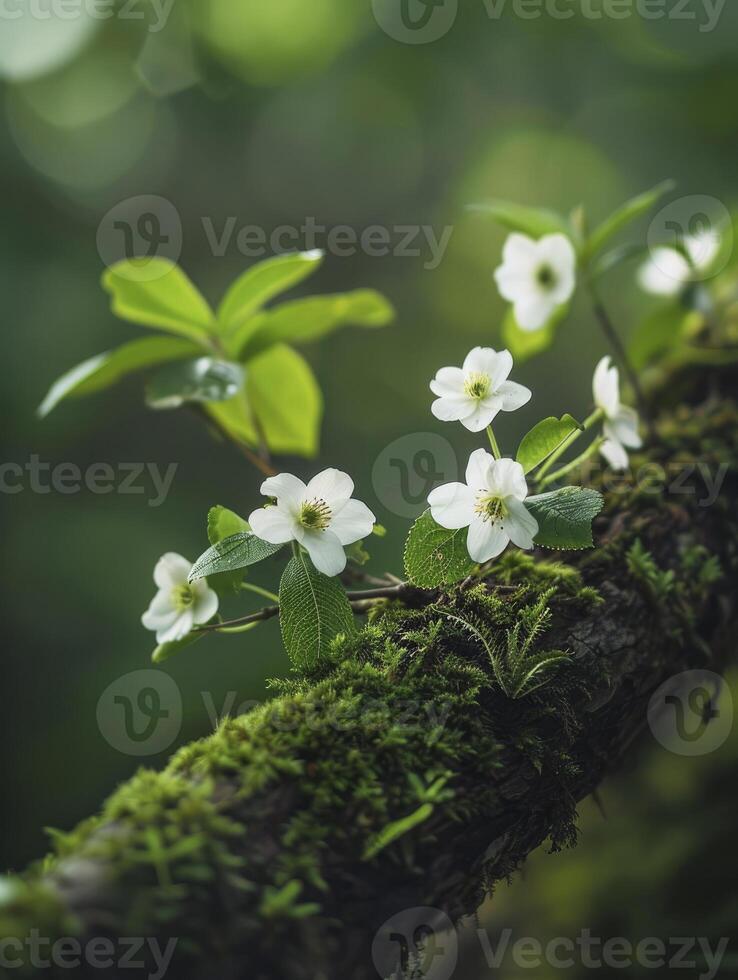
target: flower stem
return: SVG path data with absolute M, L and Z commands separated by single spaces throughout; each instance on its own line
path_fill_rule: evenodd
M 550 484 L 559 480 L 570 472 L 578 467 L 597 451 L 605 441 L 604 436 L 598 436 L 579 456 L 553 473 L 549 475 L 538 483 L 541 489 Z
M 274 602 L 279 602 L 279 596 L 270 591 L 251 583 L 246 582 L 242 582 L 240 586 L 241 590 L 255 593 Z
M 591 279 L 587 283 L 592 302 L 594 313 L 606 338 L 610 344 L 627 377 L 635 395 L 639 411 L 646 424 L 651 428 L 650 414 L 642 388 L 636 371 L 632 364 L 618 333 Z
M 604 413 L 601 409 L 596 409 L 582 424 L 582 429 L 577 429 L 569 435 L 555 451 L 545 460 L 538 473 L 535 479 L 540 481 L 558 460 L 580 436 L 584 432 L 588 430 L 602 418 Z
M 486 430 L 487 434 L 493 454 L 496 460 L 501 458 L 501 452 L 495 436 L 492 429 L 491 425 L 488 425 Z

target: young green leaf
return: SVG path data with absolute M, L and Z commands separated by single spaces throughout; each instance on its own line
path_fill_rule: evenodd
M 38 409 L 37 414 L 42 418 L 49 414 L 62 400 L 71 397 L 80 397 L 111 386 L 126 375 L 159 364 L 197 355 L 203 349 L 192 341 L 176 337 L 152 336 L 131 341 L 114 350 L 102 353 L 86 360 L 68 371 L 54 382 Z
M 424 588 L 432 588 L 446 584 L 452 584 L 465 578 L 474 567 L 474 563 L 469 556 L 466 543 L 468 529 L 450 530 L 443 528 L 434 521 L 428 509 L 416 521 L 410 531 L 405 545 L 404 562 L 406 574 L 412 583 Z
M 214 545 L 226 538 L 241 532 L 246 532 L 250 530 L 249 523 L 233 511 L 221 505 L 215 505 L 209 509 L 207 520 L 207 533 L 210 544 Z
M 571 230 L 565 218 L 553 211 L 542 208 L 537 208 L 501 200 L 496 199 L 471 205 L 469 210 L 489 216 L 509 230 L 520 232 L 536 239 L 552 233 L 562 233 L 571 238 Z
M 392 305 L 378 292 L 368 289 L 360 289 L 349 293 L 324 296 L 315 296 L 284 303 L 274 308 L 263 312 L 247 323 L 248 338 L 245 345 L 241 345 L 236 356 L 246 359 L 279 342 L 307 343 L 316 340 L 345 325 L 368 327 L 382 327 L 390 323 L 395 314 Z
M 634 367 L 639 370 L 648 365 L 652 360 L 672 347 L 676 348 L 685 337 L 690 324 L 695 318 L 695 314 L 688 311 L 677 301 L 673 301 L 657 308 L 637 324 L 630 338 L 629 353 Z M 697 322 L 702 321 L 702 314 L 696 313 Z
M 505 347 L 509 349 L 515 360 L 521 363 L 547 350 L 553 343 L 557 326 L 561 322 L 568 312 L 569 307 L 566 303 L 556 311 L 553 316 L 541 329 L 534 331 L 528 331 L 521 328 L 516 321 L 512 306 L 507 309 L 502 326 L 502 339 Z
M 672 190 L 676 185 L 673 180 L 667 180 L 648 191 L 634 197 L 618 208 L 593 232 L 586 245 L 586 256 L 593 256 L 612 238 L 623 228 L 650 210 L 659 201 L 662 196 Z
M 317 453 L 323 404 L 319 386 L 308 364 L 296 351 L 285 345 L 275 345 L 247 363 L 245 392 L 226 402 L 210 404 L 206 406 L 208 412 L 230 437 L 253 447 L 258 445 L 258 436 L 253 419 L 254 414 L 258 419 L 268 447 L 273 452 L 279 454 L 293 454 L 311 457 Z
M 525 473 L 529 472 L 541 463 L 556 450 L 577 430 L 582 430 L 581 424 L 569 414 L 565 414 L 559 419 L 551 417 L 542 420 L 528 432 L 521 442 L 517 454 L 516 459 L 523 467 Z
M 309 558 L 303 551 L 298 556 L 292 557 L 283 574 L 279 590 L 281 631 L 286 650 L 293 664 L 300 669 L 307 669 L 314 666 L 326 655 L 332 640 L 339 634 L 350 634 L 355 628 L 353 613 L 345 592 L 338 579 L 325 576 L 314 568 Z
M 111 310 L 122 318 L 141 325 L 154 327 L 199 341 L 207 337 L 214 325 L 214 316 L 207 302 L 182 270 L 169 260 L 161 258 L 124 260 L 106 270 L 102 278 L 102 284 L 112 297 Z
M 146 387 L 146 401 L 150 408 L 167 409 L 177 408 L 187 402 L 223 402 L 235 396 L 244 384 L 243 370 L 240 365 L 207 357 L 202 357 L 194 360 L 167 366 L 159 370 Z
M 294 286 L 318 270 L 323 260 L 323 253 L 318 250 L 280 255 L 255 264 L 234 281 L 226 293 L 217 311 L 218 328 L 226 334 L 236 329 L 256 313 L 271 299 Z
M 250 532 L 242 531 L 220 540 L 197 559 L 192 568 L 189 577 L 190 582 L 224 572 L 232 572 L 253 565 L 278 552 L 284 546 L 271 544 L 260 539 Z
M 547 493 L 528 497 L 525 502 L 525 506 L 538 522 L 539 530 L 534 540 L 536 544 L 542 547 L 559 550 L 579 550 L 593 547 L 592 522 L 603 507 L 604 499 L 600 493 L 592 489 L 573 486 L 568 486 Z

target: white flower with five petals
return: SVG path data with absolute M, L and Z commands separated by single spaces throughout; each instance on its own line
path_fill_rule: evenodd
M 531 332 L 543 328 L 558 308 L 570 299 L 576 286 L 576 253 L 570 240 L 562 233 L 546 235 L 537 241 L 521 233 L 513 233 L 507 238 L 503 250 L 503 261 L 493 274 L 502 297 L 513 304 L 515 318 L 521 329 Z
M 595 369 L 593 380 L 593 395 L 596 406 L 603 412 L 605 419 L 603 429 L 605 440 L 599 450 L 613 470 L 625 470 L 628 466 L 628 455 L 626 447 L 636 449 L 643 445 L 638 430 L 639 421 L 637 412 L 632 408 L 622 405 L 620 399 L 619 373 L 617 367 L 611 365 L 610 356 L 604 356 Z
M 207 623 L 217 613 L 219 602 L 217 594 L 209 588 L 205 579 L 189 584 L 188 578 L 193 564 L 178 553 L 163 554 L 155 567 L 154 580 L 159 590 L 142 617 L 142 624 L 146 629 L 156 632 L 157 643 L 163 643 L 181 640 L 191 631 L 194 625 Z
M 376 519 L 367 506 L 360 501 L 350 498 L 355 485 L 346 473 L 330 467 L 312 478 L 308 484 L 290 473 L 281 473 L 264 481 L 260 489 L 261 493 L 276 500 L 275 505 L 255 510 L 249 517 L 250 527 L 259 538 L 273 544 L 280 544 L 295 540 L 306 549 L 316 569 L 328 576 L 338 575 L 345 568 L 347 560 L 344 547 L 368 536 L 372 531 Z
M 496 459 L 484 449 L 478 449 L 470 455 L 465 475 L 467 483 L 450 483 L 434 489 L 428 497 L 431 514 L 436 523 L 448 529 L 468 528 L 467 549 L 472 560 L 479 563 L 488 561 L 502 553 L 510 542 L 523 549 L 532 549 L 538 529 L 537 521 L 524 504 L 528 491 L 524 470 L 520 464 L 510 459 Z
M 470 431 L 477 432 L 487 427 L 500 411 L 513 411 L 525 405 L 531 398 L 531 391 L 522 385 L 507 380 L 513 365 L 513 359 L 508 349 L 498 352 L 491 348 L 475 347 L 467 356 L 462 367 L 445 367 L 440 369 L 430 384 L 431 391 L 439 397 L 431 405 L 432 414 L 441 421 L 459 421 Z

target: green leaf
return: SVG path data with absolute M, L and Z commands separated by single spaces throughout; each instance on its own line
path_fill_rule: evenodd
M 256 313 L 271 299 L 294 286 L 318 270 L 323 260 L 323 253 L 318 250 L 280 255 L 255 264 L 234 281 L 226 293 L 217 311 L 218 325 L 222 332 L 228 333 L 236 329 Z
M 320 389 L 310 367 L 298 353 L 285 345 L 275 345 L 247 363 L 245 390 L 229 401 L 206 406 L 208 412 L 231 437 L 253 447 L 258 445 L 258 436 L 253 419 L 253 412 L 258 419 L 269 449 L 276 454 L 294 454 L 312 458 L 317 453 L 323 405 Z
M 574 432 L 583 428 L 580 423 L 569 414 L 565 414 L 559 419 L 551 417 L 542 420 L 525 435 L 519 446 L 516 458 L 527 473 L 540 464 L 562 445 L 565 440 Z
M 156 664 L 160 664 L 171 658 L 179 653 L 184 649 L 203 637 L 206 634 L 202 632 L 191 632 L 179 640 L 163 643 L 156 647 L 152 654 L 152 662 Z
M 327 577 L 315 569 L 306 553 L 302 552 L 297 556 L 292 558 L 282 576 L 279 592 L 280 602 L 280 624 L 285 647 L 293 664 L 303 670 L 315 666 L 328 652 L 331 641 L 339 634 L 351 634 L 355 628 L 353 614 L 344 590 L 337 578 Z
M 249 523 L 233 511 L 221 505 L 215 505 L 209 509 L 207 520 L 207 533 L 210 544 L 214 545 L 226 538 L 238 533 L 250 531 Z
M 662 196 L 672 190 L 676 185 L 673 180 L 667 180 L 648 191 L 641 194 L 629 200 L 609 216 L 592 234 L 587 242 L 585 250 L 588 257 L 595 254 L 613 237 L 623 228 L 650 210 L 659 201 Z
M 262 540 L 252 533 L 242 531 L 220 540 L 197 559 L 192 568 L 189 577 L 190 582 L 221 573 L 235 571 L 257 563 L 278 552 L 284 545 L 274 545 Z
M 509 307 L 503 321 L 502 330 L 502 337 L 504 345 L 508 348 L 517 361 L 523 362 L 547 350 L 553 343 L 557 326 L 568 313 L 569 305 L 565 304 L 558 308 L 549 321 L 541 329 L 534 331 L 523 330 L 516 321 L 513 308 Z
M 207 302 L 182 270 L 168 259 L 154 258 L 145 260 L 123 260 L 106 270 L 102 278 L 102 284 L 112 297 L 111 310 L 122 318 L 141 325 L 154 327 L 200 341 L 208 336 L 214 326 L 214 316 Z
M 423 588 L 432 588 L 446 584 L 452 584 L 465 578 L 475 566 L 467 551 L 467 529 L 449 530 L 441 527 L 433 520 L 430 510 L 426 510 L 416 521 L 410 531 L 405 546 L 404 562 L 406 574 L 412 583 Z
M 637 325 L 630 338 L 629 353 L 634 367 L 640 370 L 671 347 L 675 347 L 684 336 L 693 315 L 677 302 L 670 302 L 654 310 Z
M 167 366 L 159 371 L 150 381 L 146 390 L 146 400 L 149 407 L 157 409 L 168 409 L 177 408 L 187 402 L 223 402 L 229 400 L 242 388 L 244 381 L 243 369 L 237 364 L 208 357 L 201 357 L 194 360 Z
M 154 336 L 134 340 L 114 350 L 99 354 L 77 365 L 54 382 L 37 411 L 38 416 L 44 418 L 64 399 L 70 397 L 80 397 L 111 386 L 126 375 L 154 365 L 195 355 L 203 349 L 191 341 L 174 337 Z
M 593 547 L 592 522 L 603 507 L 604 499 L 600 493 L 592 489 L 570 486 L 539 495 L 528 497 L 525 502 L 525 506 L 538 522 L 539 530 L 534 540 L 539 546 L 560 550 L 577 550 Z
M 217 505 L 209 509 L 207 521 L 207 533 L 210 544 L 214 546 L 225 539 L 243 532 L 250 532 L 249 523 L 231 510 L 221 505 Z M 220 596 L 233 595 L 238 591 L 246 570 L 241 568 L 208 575 L 208 585 L 216 591 Z
M 557 213 L 547 209 L 531 207 L 497 199 L 469 206 L 469 210 L 489 216 L 509 230 L 520 232 L 536 239 L 552 233 L 562 233 L 571 238 L 570 228 L 565 218 Z
M 324 296 L 316 296 L 284 303 L 274 308 L 261 313 L 248 323 L 249 338 L 236 355 L 247 358 L 279 342 L 305 343 L 316 340 L 345 325 L 368 327 L 384 327 L 394 318 L 395 312 L 390 303 L 378 292 L 368 289 L 360 289 L 348 293 Z

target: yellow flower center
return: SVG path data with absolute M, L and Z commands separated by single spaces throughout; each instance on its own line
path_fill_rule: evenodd
M 174 587 L 171 592 L 171 600 L 173 605 L 178 612 L 184 612 L 193 604 L 195 597 L 192 589 L 189 584 L 184 583 Z
M 484 399 L 488 395 L 490 388 L 490 379 L 488 375 L 476 372 L 473 372 L 467 375 L 464 385 L 464 391 L 469 397 L 480 400 Z
M 303 503 L 298 518 L 299 522 L 304 528 L 313 530 L 317 529 L 322 530 L 326 529 L 329 525 L 331 517 L 331 510 L 323 499 L 314 499 L 314 500 Z
M 490 521 L 495 525 L 499 523 L 503 517 L 507 516 L 507 509 L 502 498 L 487 494 L 480 494 L 477 498 L 475 506 L 475 512 L 485 521 Z

